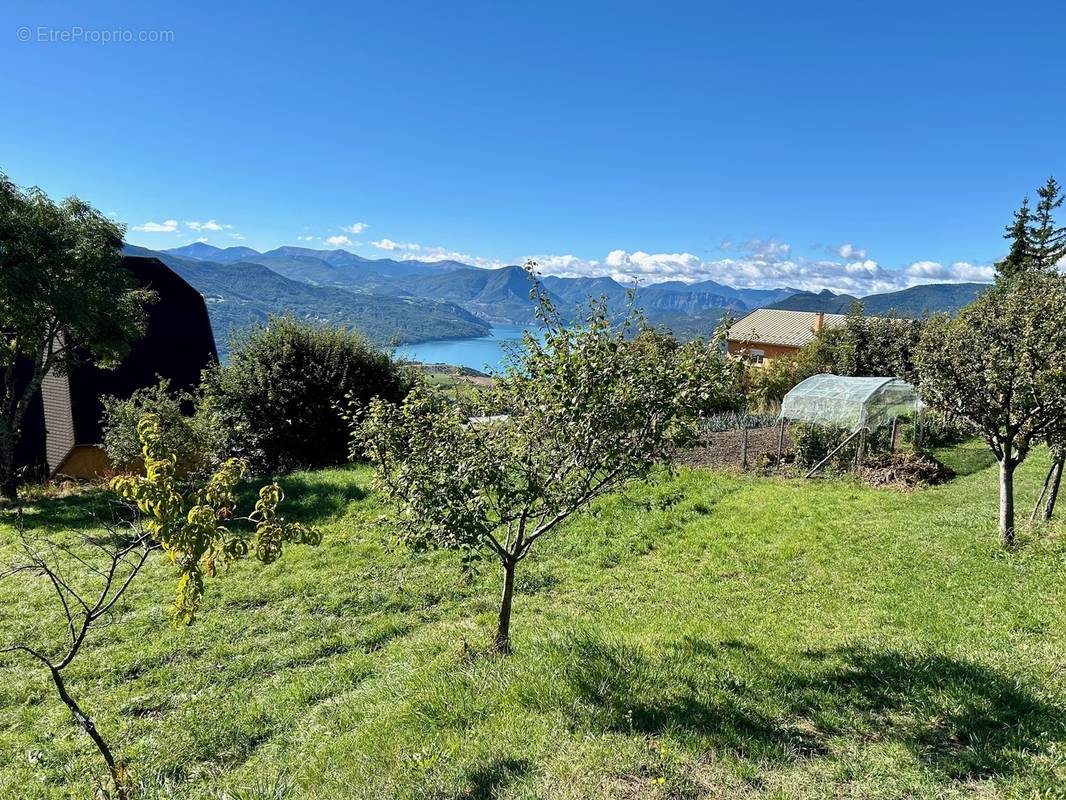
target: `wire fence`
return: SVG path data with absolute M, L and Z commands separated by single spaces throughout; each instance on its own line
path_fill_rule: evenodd
M 679 460 L 689 466 L 727 468 L 744 470 L 770 467 L 788 458 L 793 450 L 793 443 L 789 433 L 789 424 L 781 422 L 775 414 L 722 413 L 702 420 L 700 441 L 697 446 L 686 450 L 680 455 Z
M 701 434 L 699 444 L 679 454 L 679 461 L 689 466 L 746 470 L 768 470 L 780 468 L 811 457 L 809 432 L 806 446 L 800 454 L 796 452 L 795 426 L 804 424 L 782 420 L 777 414 L 761 413 L 725 412 L 704 418 L 701 422 Z M 901 418 L 893 424 L 862 436 L 863 454 L 875 452 L 893 452 L 902 447 L 912 447 L 914 421 Z M 859 445 L 858 437 L 854 437 L 842 447 L 833 460 L 838 469 L 855 460 Z M 825 454 L 829 454 L 840 442 L 843 435 L 826 428 Z M 817 455 L 812 463 L 819 461 L 823 455 Z

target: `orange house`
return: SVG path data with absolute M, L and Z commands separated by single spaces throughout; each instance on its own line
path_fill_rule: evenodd
M 818 332 L 825 328 L 838 326 L 846 322 L 846 315 L 771 309 L 757 309 L 730 326 L 727 337 L 727 349 L 730 354 L 759 365 L 769 364 L 775 359 L 794 355 L 805 345 L 813 341 Z

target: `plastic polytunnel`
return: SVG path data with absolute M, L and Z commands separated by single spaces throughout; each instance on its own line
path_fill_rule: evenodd
M 781 414 L 782 419 L 809 422 L 848 429 L 855 431 L 865 427 L 872 431 L 891 423 L 893 419 L 920 410 L 921 402 L 915 389 L 911 384 L 897 378 L 875 377 L 847 377 L 830 374 L 819 374 L 806 379 L 793 388 L 783 399 Z

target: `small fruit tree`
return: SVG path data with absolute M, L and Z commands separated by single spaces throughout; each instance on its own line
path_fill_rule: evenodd
M 81 651 L 92 627 L 105 624 L 153 552 L 161 549 L 179 569 L 178 588 L 172 614 L 174 625 L 192 623 L 204 595 L 204 576 L 214 576 L 218 567 L 244 557 L 253 549 L 258 560 L 268 564 L 280 556 L 286 543 L 318 544 L 322 535 L 314 528 L 284 521 L 277 512 L 284 496 L 276 483 L 262 487 L 253 511 L 246 517 L 236 517 L 236 484 L 245 471 L 242 462 L 230 459 L 200 487 L 185 487 L 179 482 L 176 456 L 166 450 L 159 417 L 147 415 L 138 424 L 146 475 L 115 478 L 113 485 L 121 498 L 135 506 L 139 513 L 122 525 L 107 525 L 107 537 L 40 540 L 22 531 L 22 545 L 26 558 L 6 574 L 40 577 L 50 587 L 62 612 L 67 639 L 60 647 L 19 644 L 4 648 L 0 652 L 26 654 L 47 669 L 59 696 L 82 729 L 89 735 L 107 766 L 116 799 L 125 800 L 130 793 L 127 768 L 114 754 L 91 717 L 69 693 L 63 673 Z
M 527 264 L 544 328 L 540 337 L 530 333 L 492 389 L 475 394 L 471 402 L 452 402 L 428 386 L 416 387 L 400 405 L 375 400 L 355 426 L 355 452 L 367 456 L 376 469 L 378 486 L 393 507 L 392 517 L 406 541 L 417 547 L 444 547 L 487 552 L 499 559 L 504 578 L 494 647 L 503 654 L 511 650 L 510 627 L 515 571 L 537 542 L 598 498 L 649 475 L 657 463 L 669 463 L 673 450 L 697 437 L 700 414 L 717 409 L 729 392 L 735 367 L 716 344 L 684 343 L 651 330 L 631 301 L 623 319 L 613 319 L 603 301 L 591 303 L 584 325 L 565 325 L 536 280 L 533 264 Z
M 933 319 L 926 325 L 916 356 L 922 398 L 931 408 L 970 423 L 986 441 L 1000 465 L 1000 536 L 1004 545 L 1012 546 L 1015 538 L 1014 473 L 1036 445 L 1066 425 L 1066 278 L 1058 273 L 1029 271 L 1001 280 L 953 319 L 945 315 Z
M 281 554 L 284 543 L 318 544 L 322 538 L 317 529 L 297 523 L 287 523 L 278 516 L 278 508 L 283 498 L 280 486 L 276 483 L 262 487 L 253 511 L 245 518 L 235 517 L 237 483 L 247 470 L 243 461 L 230 458 L 201 486 L 183 493 L 177 475 L 177 457 L 162 447 L 163 433 L 157 416 L 147 414 L 139 426 L 146 475 L 116 477 L 111 484 L 122 499 L 134 503 L 144 516 L 145 528 L 179 570 L 177 596 L 172 611 L 175 624 L 192 622 L 203 595 L 205 576 L 213 577 L 220 566 L 246 556 L 253 545 L 257 559 L 270 564 Z M 248 535 L 233 524 L 240 521 L 254 524 L 254 537 L 251 543 Z

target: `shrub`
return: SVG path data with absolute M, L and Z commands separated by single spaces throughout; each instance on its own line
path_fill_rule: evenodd
M 776 358 L 764 365 L 745 364 L 740 372 L 739 381 L 748 406 L 763 411 L 779 408 L 784 396 L 801 381 L 817 372 L 794 358 Z
M 789 434 L 792 439 L 796 463 L 810 467 L 822 460 L 851 433 L 847 429 L 797 421 L 789 427 Z M 836 461 L 841 464 L 854 454 L 853 448 L 844 448 Z
M 390 355 L 370 345 L 359 333 L 341 328 L 320 327 L 283 316 L 238 335 L 232 343 L 229 363 L 212 367 L 204 374 L 202 412 L 211 418 L 214 434 L 213 451 L 239 455 L 257 472 L 276 473 L 304 467 L 322 467 L 344 463 L 348 457 L 348 428 L 339 407 L 353 401 L 358 406 L 376 397 L 393 402 L 402 401 L 415 379 L 414 372 L 392 359 Z
M 977 434 L 976 428 L 960 418 L 929 410 L 909 417 L 907 426 L 903 433 L 903 440 L 917 449 L 927 449 L 948 446 L 960 443 L 969 439 Z
M 152 415 L 159 420 L 163 447 L 168 451 L 176 455 L 180 470 L 197 472 L 205 466 L 211 447 L 211 438 L 206 429 L 204 416 L 192 417 L 196 399 L 190 393 L 173 391 L 167 378 L 155 385 L 135 391 L 127 400 L 111 396 L 102 397 L 104 412 L 102 420 L 104 448 L 113 465 L 121 470 L 141 463 L 141 445 L 137 426 L 144 416 Z

